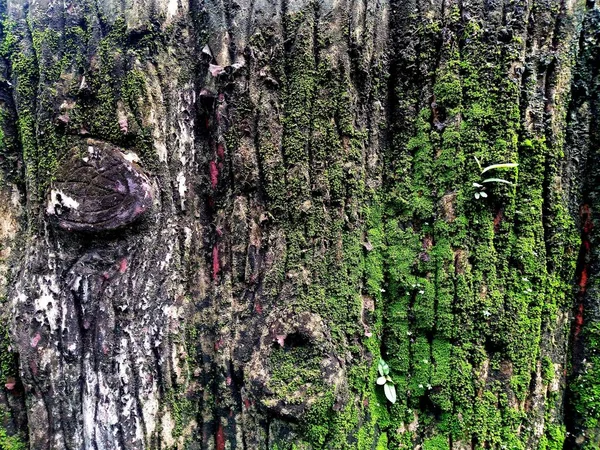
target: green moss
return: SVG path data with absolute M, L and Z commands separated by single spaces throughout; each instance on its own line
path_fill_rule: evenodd
M 13 435 L 9 435 L 4 428 L 0 426 L 0 449 L 5 450 L 26 450 L 29 446 L 24 442 L 17 436 Z
M 564 425 L 560 426 L 552 423 L 547 423 L 545 427 L 545 434 L 540 441 L 538 448 L 538 450 L 562 450 L 564 447 L 564 443 L 566 436 L 566 430 Z
M 439 435 L 434 437 L 426 439 L 423 443 L 422 448 L 424 450 L 450 450 L 449 441 L 448 437 Z
M 293 404 L 301 402 L 303 396 L 312 397 L 323 391 L 324 387 L 322 379 L 321 368 L 322 356 L 319 351 L 312 346 L 307 347 L 293 347 L 288 349 L 279 347 L 273 349 L 269 359 L 271 378 L 268 384 L 268 389 L 274 393 L 277 398 L 285 398 L 288 403 Z
M 575 410 L 583 419 L 583 426 L 587 429 L 589 438 L 594 440 L 594 436 L 600 436 L 600 329 L 600 324 L 593 322 L 586 325 L 583 332 L 586 346 L 590 354 L 585 363 L 585 367 L 570 384 L 570 389 L 573 396 L 573 402 Z

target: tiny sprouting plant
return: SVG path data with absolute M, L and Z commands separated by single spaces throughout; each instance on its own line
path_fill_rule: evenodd
M 395 387 L 393 381 L 389 375 L 390 368 L 384 360 L 380 358 L 378 365 L 378 371 L 380 376 L 377 379 L 377 385 L 383 385 L 384 391 L 386 397 L 392 404 L 396 402 L 396 392 Z
M 474 194 L 475 199 L 483 198 L 487 198 L 488 194 L 484 191 L 486 183 L 502 183 L 510 185 L 513 185 L 513 183 L 507 180 L 500 178 L 486 178 L 481 182 L 482 184 L 477 183 L 473 182 L 473 187 L 477 188 L 479 191 Z M 487 172 L 491 170 L 498 169 L 506 169 L 519 167 L 517 163 L 503 163 L 490 165 L 484 168 L 481 165 L 478 159 L 474 156 L 482 175 Z

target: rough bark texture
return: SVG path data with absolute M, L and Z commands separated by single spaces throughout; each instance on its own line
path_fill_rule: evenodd
M 600 250 L 593 226 L 599 219 L 600 10 L 590 0 L 269 0 L 1 0 L 0 5 L 0 296 L 2 301 L 0 435 L 1 449 L 375 449 L 420 448 L 424 450 L 598 448 L 600 444 Z M 392 406 L 376 382 L 379 357 L 388 362 L 399 399 Z M 481 172 L 480 166 L 518 162 L 518 168 Z M 512 182 L 483 182 L 489 176 Z

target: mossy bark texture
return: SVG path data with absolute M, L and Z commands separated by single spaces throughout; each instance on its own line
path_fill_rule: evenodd
M 283 0 L 0 0 L 0 300 L 2 304 L 0 333 L 0 449 L 68 450 L 207 449 L 429 449 L 600 449 L 600 247 L 595 226 L 600 220 L 600 11 L 593 0 Z M 392 405 L 376 383 L 379 358 L 388 363 L 398 400 Z M 484 172 L 488 165 L 518 163 Z

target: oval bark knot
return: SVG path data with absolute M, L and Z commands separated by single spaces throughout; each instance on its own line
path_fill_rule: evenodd
M 289 419 L 300 419 L 314 403 L 322 401 L 332 403 L 328 406 L 337 409 L 343 406 L 347 399 L 347 383 L 345 369 L 338 355 L 326 325 L 318 315 L 306 312 L 298 315 L 291 314 L 270 319 L 270 324 L 262 334 L 259 347 L 254 353 L 250 362 L 245 369 L 251 391 L 261 405 L 276 414 Z
M 48 194 L 46 212 L 60 228 L 70 231 L 95 232 L 112 230 L 126 226 L 138 220 L 152 205 L 152 192 L 149 179 L 135 163 L 138 156 L 131 152 L 127 153 L 109 143 L 91 139 L 87 139 L 71 149 L 70 153 L 57 172 Z

